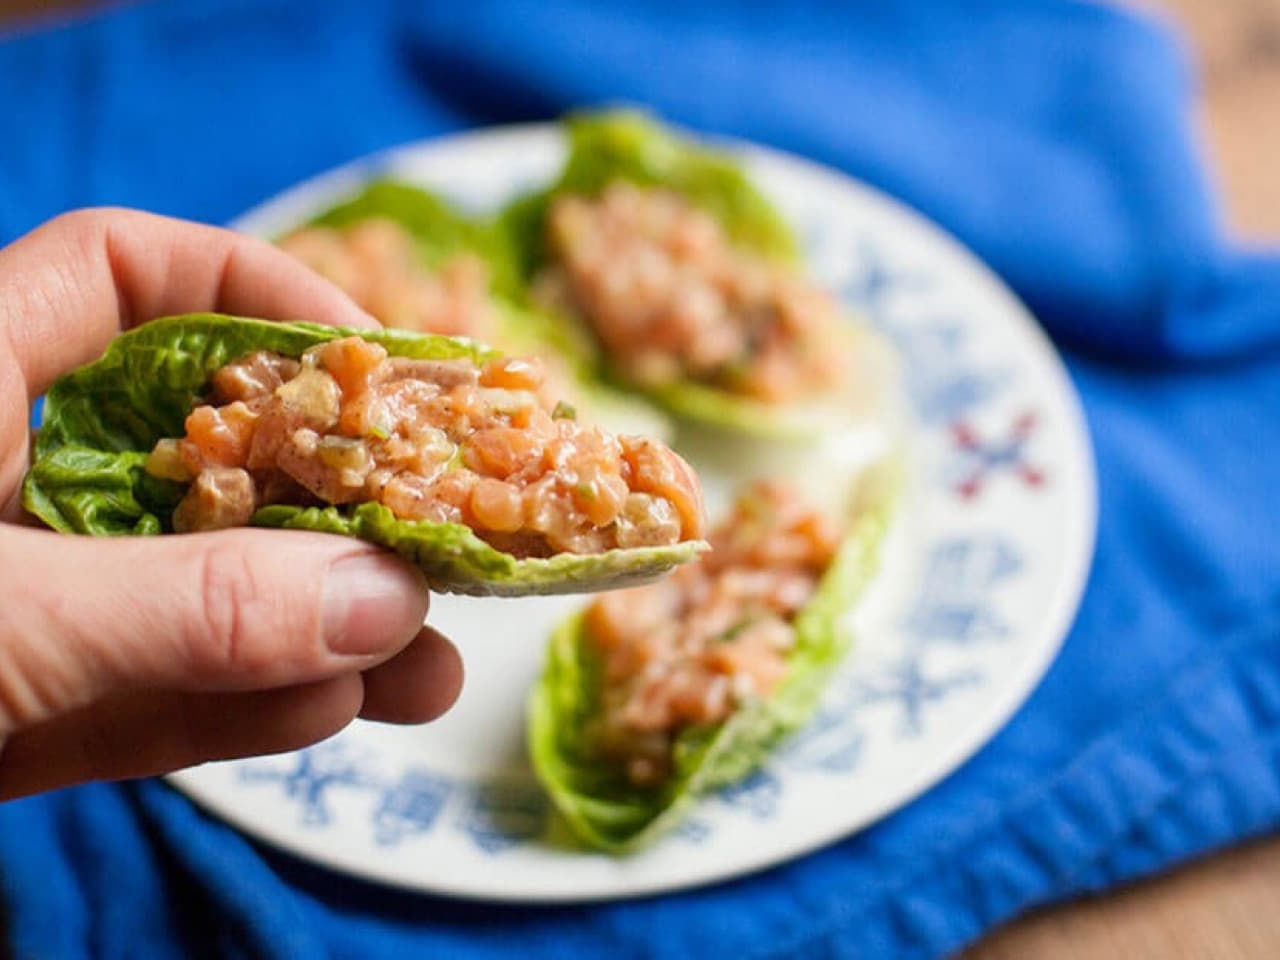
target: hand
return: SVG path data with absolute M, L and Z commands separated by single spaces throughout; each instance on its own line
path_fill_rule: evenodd
M 269 244 L 221 230 L 128 211 L 94 210 L 63 215 L 0 251 L 0 504 L 6 504 L 0 538 L 0 800 L 87 780 L 147 776 L 210 760 L 290 750 L 324 738 L 359 716 L 391 722 L 423 722 L 444 713 L 459 693 L 463 667 L 452 644 L 423 624 L 429 596 L 421 575 L 392 555 L 352 540 L 319 534 L 250 530 L 120 540 L 67 536 L 19 525 L 18 490 L 28 462 L 29 405 L 59 374 L 97 358 L 118 331 L 156 316 L 206 310 L 365 327 L 374 323 L 339 291 Z

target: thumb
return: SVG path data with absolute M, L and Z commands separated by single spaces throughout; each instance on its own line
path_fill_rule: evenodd
M 141 688 L 165 688 L 190 691 L 251 690 L 306 683 L 373 666 L 397 654 L 421 628 L 429 603 L 423 576 L 390 554 L 343 538 L 320 534 L 242 530 L 152 538 L 91 539 L 5 526 L 0 534 L 0 736 L 91 702 L 108 693 Z

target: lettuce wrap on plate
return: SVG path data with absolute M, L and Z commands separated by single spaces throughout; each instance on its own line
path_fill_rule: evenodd
M 644 437 L 615 435 L 576 421 L 572 409 L 549 398 L 537 363 L 510 359 L 471 340 L 390 330 L 351 330 L 205 314 L 156 319 L 116 338 L 101 359 L 60 379 L 50 390 L 23 493 L 26 509 L 59 531 L 98 535 L 144 535 L 216 529 L 243 524 L 319 531 L 358 537 L 393 549 L 421 568 L 435 590 L 504 596 L 589 591 L 649 580 L 695 557 L 703 548 L 701 491 L 692 470 L 664 444 Z
M 864 407 L 868 381 L 877 382 L 883 353 L 871 331 L 851 321 L 834 298 L 805 277 L 790 228 L 730 155 L 689 142 L 634 112 L 572 117 L 568 122 L 569 156 L 557 181 L 545 190 L 517 200 L 502 216 L 514 263 L 529 287 L 531 301 L 578 322 L 598 347 L 600 370 L 610 383 L 640 394 L 687 421 L 759 437 L 808 440 L 847 428 Z
M 530 699 L 528 743 L 535 770 L 572 831 L 588 846 L 616 853 L 633 851 L 676 823 L 699 794 L 747 776 L 782 738 L 805 724 L 815 710 L 824 686 L 851 646 L 847 619 L 875 570 L 898 483 L 896 468 L 887 466 L 870 470 L 849 518 L 832 520 L 788 485 L 758 481 L 743 489 L 726 518 L 709 535 L 712 551 L 653 585 L 603 594 L 590 607 L 566 620 L 553 635 L 544 672 Z
M 667 419 L 647 403 L 607 388 L 599 379 L 593 342 L 580 326 L 540 310 L 527 301 L 510 245 L 492 223 L 466 217 L 442 198 L 418 186 L 391 180 L 376 180 L 362 191 L 278 239 L 277 244 L 341 287 L 385 326 L 427 333 L 469 337 L 492 345 L 507 354 L 539 356 L 560 399 L 593 420 L 619 430 L 666 438 L 671 431 Z

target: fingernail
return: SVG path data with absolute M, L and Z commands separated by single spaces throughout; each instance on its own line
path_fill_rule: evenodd
M 400 649 L 421 629 L 426 612 L 427 594 L 422 576 L 389 553 L 358 553 L 339 558 L 329 569 L 323 592 L 323 621 L 326 644 L 333 653 L 350 656 L 366 656 Z

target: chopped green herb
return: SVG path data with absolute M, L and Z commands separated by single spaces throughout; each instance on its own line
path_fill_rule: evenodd
M 729 643 L 733 641 L 760 618 L 757 617 L 745 617 L 734 624 L 713 638 L 712 642 L 717 643 Z
M 552 419 L 560 419 L 577 420 L 577 415 L 576 408 L 571 404 L 564 401 L 558 401 L 552 412 Z

